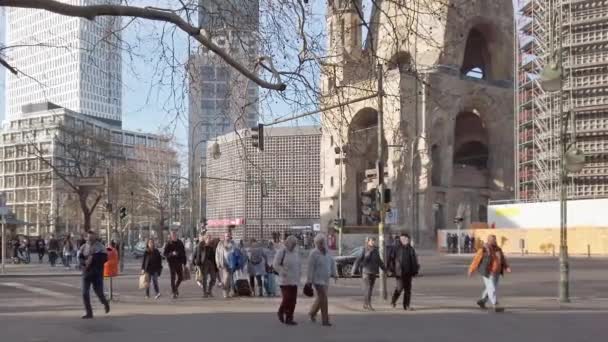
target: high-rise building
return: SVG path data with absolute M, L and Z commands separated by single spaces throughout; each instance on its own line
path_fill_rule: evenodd
M 19 234 L 44 235 L 50 233 L 77 233 L 83 230 L 83 217 L 75 191 L 63 181 L 62 177 L 77 185 L 78 168 L 99 177 L 110 164 L 114 175 L 129 167 L 148 182 L 152 179 L 151 187 L 165 189 L 167 184 L 173 184 L 180 174 L 177 153 L 172 147 L 170 139 L 160 135 L 128 131 L 92 118 L 49 103 L 28 105 L 19 117 L 6 119 L 0 132 L 0 192 L 5 196 L 8 206 L 18 219 L 28 222 L 32 226 L 20 228 Z M 93 220 L 93 228 L 101 228 L 98 220 L 104 208 L 98 205 Z M 135 194 L 141 203 L 146 191 L 139 184 Z M 89 145 L 79 145 L 85 135 L 92 141 Z M 151 203 L 137 208 L 140 217 Z M 118 202 L 120 193 L 125 189 L 117 189 L 113 199 Z M 134 208 L 131 197 L 123 205 Z M 163 168 L 156 160 L 161 159 L 169 167 Z
M 599 0 L 575 1 L 519 0 L 519 43 L 516 140 L 517 186 L 516 197 L 523 201 L 543 201 L 558 200 L 560 193 L 560 132 L 562 120 L 572 114 L 574 118 L 574 126 L 571 121 L 566 132 L 569 137 L 576 136 L 576 146 L 585 153 L 586 165 L 581 172 L 570 175 L 567 179 L 568 199 L 608 198 L 608 44 L 608 2 Z M 563 59 L 563 92 L 545 92 L 541 86 L 540 72 L 554 53 Z
M 121 119 L 121 58 L 119 44 L 121 18 L 115 17 L 100 17 L 90 20 L 59 15 L 37 9 L 28 9 L 8 8 L 6 12 L 6 46 L 11 48 L 5 50 L 7 61 L 22 72 L 18 75 L 7 73 L 6 92 L 6 118 L 13 119 L 22 113 L 22 106 L 32 103 L 52 102 L 76 112 L 103 120 L 111 124 L 120 125 Z M 119 4 L 120 0 L 61 0 L 61 2 L 74 5 Z
M 197 217 L 199 210 L 203 213 L 205 207 L 204 182 L 199 181 L 204 173 L 206 161 L 205 157 L 206 143 L 225 133 L 256 125 L 259 117 L 259 87 L 241 75 L 212 52 L 203 48 L 191 56 L 188 68 L 189 77 L 189 172 L 194 200 L 192 225 L 203 217 Z M 258 52 L 257 35 L 259 24 L 259 2 L 255 0 L 200 0 L 199 22 L 201 26 L 218 46 L 229 51 L 231 56 L 252 70 L 255 68 L 255 58 Z M 198 190 L 199 185 L 203 187 L 203 191 Z M 202 193 L 200 200 L 197 196 Z
M 283 233 L 290 230 L 312 230 L 319 222 L 319 196 L 321 191 L 320 176 L 320 160 L 321 132 L 319 127 L 277 127 L 265 129 L 264 151 L 260 152 L 252 146 L 251 141 L 244 130 L 224 135 L 218 138 L 220 153 L 219 158 L 213 158 L 213 148 L 209 146 L 207 169 L 207 216 L 210 233 L 220 236 L 230 224 L 235 226 L 234 234 L 237 239 L 261 238 L 270 239 L 273 233 Z M 263 225 L 262 232 L 260 226 L 260 214 L 263 210 Z M 262 188 L 265 195 L 261 203 Z

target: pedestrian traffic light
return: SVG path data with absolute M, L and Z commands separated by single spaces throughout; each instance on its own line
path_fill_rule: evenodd
M 124 219 L 127 215 L 127 211 L 126 207 L 121 207 L 120 210 L 120 219 Z
M 345 220 L 344 218 L 340 219 L 341 218 L 338 218 L 334 219 L 334 226 L 338 228 L 343 228 L 345 224 Z
M 256 148 L 260 151 L 264 151 L 264 124 L 259 123 L 257 127 L 253 127 L 251 128 L 251 132 L 252 146 Z

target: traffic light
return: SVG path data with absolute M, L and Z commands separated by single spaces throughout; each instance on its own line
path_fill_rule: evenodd
M 334 222 L 334 226 L 338 228 L 343 228 L 346 220 L 344 218 L 340 219 L 341 218 L 335 218 L 333 224 Z
M 252 146 L 256 148 L 260 151 L 264 151 L 264 124 L 259 123 L 257 127 L 253 127 L 251 128 L 251 132 Z
M 127 215 L 127 211 L 126 207 L 121 207 L 120 210 L 120 219 L 124 219 Z
M 361 213 L 364 219 L 364 224 L 375 224 L 379 222 L 379 215 L 377 199 L 378 199 L 378 194 L 377 189 L 374 188 L 369 191 L 361 192 Z

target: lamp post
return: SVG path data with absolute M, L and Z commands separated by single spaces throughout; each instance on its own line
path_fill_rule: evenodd
M 576 129 L 574 113 L 571 107 L 569 117 L 564 115 L 563 105 L 564 97 L 563 83 L 564 75 L 562 65 L 562 35 L 557 33 L 557 27 L 561 28 L 561 13 L 556 10 L 555 1 L 551 0 L 549 9 L 551 25 L 550 38 L 550 60 L 543 68 L 540 75 L 540 83 L 543 90 L 547 92 L 559 92 L 558 112 L 560 123 L 560 169 L 559 175 L 560 197 L 560 243 L 559 266 L 560 277 L 558 290 L 560 303 L 569 303 L 569 265 L 567 233 L 567 182 L 568 172 L 575 173 L 579 172 L 583 169 L 585 160 L 584 153 L 576 147 Z M 567 135 L 568 121 L 572 122 L 571 136 L 569 140 Z M 554 39 L 557 35 L 559 42 L 558 48 L 554 49 Z
M 190 145 L 191 149 L 189 157 L 190 161 L 189 167 L 190 189 L 190 227 L 192 230 L 195 226 L 194 213 L 195 213 L 194 206 L 194 189 L 195 181 L 194 183 L 195 175 L 195 170 L 194 166 L 195 156 L 196 150 L 201 143 L 207 140 L 202 140 L 198 141 L 195 146 L 194 139 L 195 133 L 198 127 L 204 124 L 206 121 L 198 121 L 192 128 L 190 132 Z

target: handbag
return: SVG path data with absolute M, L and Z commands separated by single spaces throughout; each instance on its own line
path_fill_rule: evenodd
M 313 284 L 307 283 L 303 288 L 303 294 L 308 297 L 313 297 L 314 295 L 314 291 L 312 285 Z
M 190 269 L 186 266 L 184 266 L 183 269 L 183 280 L 185 280 L 186 281 L 191 279 L 191 274 Z
M 145 273 L 140 275 L 139 280 L 139 289 L 145 289 L 149 287 L 150 283 L 150 277 L 149 273 L 145 272 Z
M 203 274 L 201 265 L 196 267 L 195 280 L 197 282 L 202 282 L 203 280 Z

